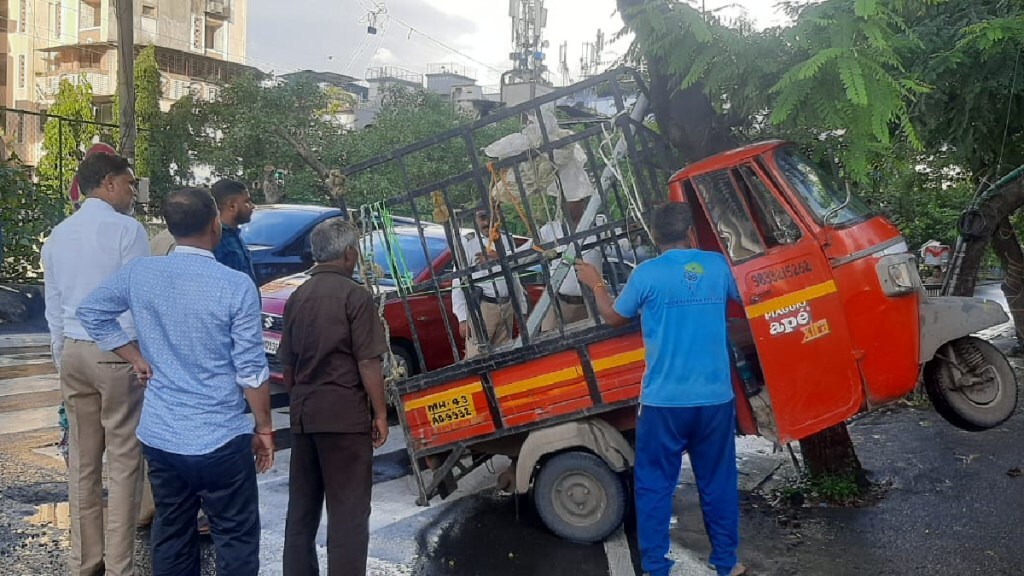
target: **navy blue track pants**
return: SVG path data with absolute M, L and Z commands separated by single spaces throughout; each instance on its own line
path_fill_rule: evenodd
M 698 489 L 705 528 L 712 545 L 711 561 L 720 576 L 727 576 L 737 562 L 739 512 L 738 507 L 738 475 L 735 452 L 735 412 L 734 401 L 728 403 L 707 406 L 670 408 L 645 405 L 641 407 L 637 425 L 635 479 L 638 537 L 643 569 L 652 576 L 668 576 L 673 563 L 667 556 L 670 547 L 669 530 L 673 496 L 679 478 L 683 452 L 689 454 Z

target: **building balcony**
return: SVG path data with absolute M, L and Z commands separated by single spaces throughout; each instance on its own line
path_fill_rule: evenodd
M 70 70 L 57 71 L 37 76 L 35 80 L 36 95 L 39 99 L 49 102 L 54 100 L 59 89 L 60 82 L 65 79 L 75 85 L 79 85 L 83 82 L 87 82 L 91 85 L 94 96 L 113 96 L 117 89 L 116 75 L 105 71 L 93 69 L 83 69 L 78 71 Z

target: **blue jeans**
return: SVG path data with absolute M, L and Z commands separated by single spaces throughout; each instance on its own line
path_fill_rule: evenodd
M 727 576 L 736 564 L 739 537 L 738 476 L 735 452 L 735 403 L 731 402 L 708 406 L 677 408 L 642 406 L 637 423 L 635 478 L 635 491 L 639 545 L 643 569 L 652 576 L 669 576 L 673 562 L 666 557 L 670 547 L 669 529 L 673 496 L 680 474 L 682 454 L 688 452 L 698 488 L 705 528 L 712 545 L 710 560 L 720 576 Z
M 210 531 L 216 550 L 218 574 L 222 576 L 257 576 L 259 568 L 260 519 L 255 466 L 251 446 L 252 436 L 244 433 L 208 454 L 195 456 L 173 454 L 143 444 L 143 452 L 149 466 L 149 475 L 156 509 L 151 538 L 152 576 L 201 576 L 199 538 L 196 519 L 201 506 L 210 521 Z

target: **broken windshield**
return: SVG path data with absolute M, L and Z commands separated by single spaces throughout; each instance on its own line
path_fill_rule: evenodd
M 782 148 L 775 153 L 775 162 L 785 178 L 818 223 L 836 226 L 841 226 L 863 220 L 871 215 L 871 211 L 857 195 L 851 193 L 848 203 L 846 191 L 831 175 L 817 166 L 793 148 Z

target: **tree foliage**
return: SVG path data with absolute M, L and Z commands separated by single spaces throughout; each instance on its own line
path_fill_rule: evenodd
M 787 10 L 794 19 L 793 26 L 756 31 L 745 21 L 728 22 L 676 0 L 619 0 L 627 27 L 634 32 L 636 45 L 633 54 L 649 61 L 652 75 L 664 75 L 668 98 L 677 98 L 689 90 L 700 90 L 716 116 L 709 121 L 691 105 L 680 114 L 705 128 L 689 133 L 690 142 L 678 147 L 690 161 L 724 148 L 721 143 L 768 137 L 785 137 L 823 155 L 826 150 L 840 162 L 848 177 L 858 182 L 868 182 L 874 164 L 888 156 L 892 146 L 906 143 L 915 152 L 923 147 L 910 115 L 910 105 L 929 88 L 908 73 L 898 52 L 903 43 L 912 42 L 902 13 L 910 3 L 902 0 L 833 0 L 807 5 L 790 5 Z
M 385 88 L 381 108 L 372 125 L 363 130 L 346 133 L 338 142 L 332 152 L 347 166 L 387 153 L 398 148 L 442 133 L 472 121 L 472 117 L 457 110 L 452 104 L 425 90 L 411 90 L 403 87 L 393 86 Z M 416 189 L 464 172 L 470 169 L 472 160 L 466 142 L 460 138 L 455 138 L 406 159 L 404 175 L 396 162 L 390 162 L 378 168 L 369 170 L 350 179 L 348 186 L 350 206 L 381 201 L 409 189 Z M 473 132 L 474 153 L 480 159 L 480 150 L 500 138 L 521 128 L 514 120 L 490 125 Z M 478 194 L 470 182 L 449 190 L 449 201 L 458 206 L 475 202 Z M 425 200 L 418 210 L 429 211 Z M 411 207 L 405 207 L 398 212 L 411 213 Z
M 69 205 L 63 191 L 43 184 L 35 184 L 30 180 L 24 167 L 13 158 L 0 158 L 0 224 L 3 230 L 3 260 L 0 264 L 0 277 L 7 281 L 38 281 L 40 270 L 40 245 L 52 228 L 66 216 Z
M 44 128 L 43 155 L 37 169 L 40 182 L 51 189 L 67 191 L 70 187 L 76 168 L 84 156 L 86 149 L 98 132 L 96 125 L 72 121 L 75 120 L 94 121 L 91 85 L 82 78 L 75 84 L 66 79 L 61 80 L 54 103 L 49 110 L 49 114 L 67 119 L 49 118 L 46 122 Z
M 908 46 L 903 57 L 910 71 L 933 88 L 911 107 L 914 122 L 919 128 L 926 149 L 948 153 L 976 184 L 986 179 L 993 180 L 1024 162 L 1024 61 L 1021 57 L 1024 39 L 1024 3 L 1012 0 L 975 0 L 970 2 L 954 1 L 907 12 L 906 21 L 918 43 Z
M 211 167 L 215 175 L 241 179 L 247 182 L 259 182 L 265 166 L 271 166 L 288 174 L 292 185 L 288 195 L 294 200 L 312 202 L 325 200 L 325 190 L 321 185 L 329 170 L 325 161 L 325 149 L 343 133 L 343 127 L 332 112 L 335 108 L 329 92 L 322 90 L 313 82 L 302 79 L 292 82 L 268 82 L 253 76 L 243 76 L 223 87 L 217 101 L 196 103 L 196 113 L 201 127 L 196 135 L 199 139 L 197 149 L 204 163 Z
M 154 157 L 152 148 L 153 132 L 161 127 L 162 116 L 160 106 L 161 92 L 161 74 L 157 64 L 155 46 L 149 45 L 141 51 L 135 61 L 134 80 L 136 99 L 135 113 L 139 130 L 136 142 L 135 172 L 139 176 L 151 177 L 155 166 L 161 165 L 160 158 Z
M 301 78 L 286 82 L 266 82 L 253 77 L 242 77 L 224 87 L 217 102 L 195 103 L 188 131 L 197 137 L 195 148 L 200 159 L 211 166 L 216 176 L 228 176 L 259 183 L 268 166 L 284 174 L 285 198 L 290 202 L 325 204 L 333 202 L 326 182 L 332 172 L 448 130 L 472 120 L 436 95 L 425 91 L 385 86 L 379 110 L 372 125 L 357 131 L 348 130 L 340 116 L 355 105 L 348 96 Z M 404 172 L 394 163 L 358 175 L 346 182 L 346 202 L 349 207 L 382 200 L 397 194 L 408 185 L 414 188 L 469 169 L 470 161 L 464 142 L 453 140 L 409 160 Z M 473 138 L 478 150 L 519 127 L 506 124 L 481 129 Z M 460 193 L 468 198 L 471 188 L 467 186 Z
M 149 133 L 149 150 L 147 155 L 151 160 L 150 176 L 151 196 L 151 207 L 158 212 L 163 200 L 170 191 L 193 184 L 195 180 L 194 169 L 199 159 L 200 152 L 197 145 L 204 129 L 199 113 L 198 105 L 190 94 L 171 105 L 169 112 L 158 115 L 153 121 L 152 128 Z
M 935 238 L 949 242 L 958 234 L 953 224 L 979 183 L 1024 160 L 1020 57 L 1024 43 L 1024 8 L 1018 0 L 827 0 L 811 3 L 784 2 L 793 21 L 790 26 L 754 32 L 744 22 L 725 22 L 677 0 L 617 0 L 626 26 L 636 36 L 632 54 L 648 66 L 652 104 L 661 130 L 690 162 L 748 140 L 779 137 L 797 141 L 819 158 L 835 159 L 874 205 L 893 219 L 913 245 Z M 970 287 L 984 248 L 996 227 L 1002 232 L 996 253 L 1016 276 L 1006 282 L 1021 287 L 1021 249 L 1006 217 L 1020 204 L 987 195 L 986 235 L 977 235 L 971 252 Z M 805 452 L 813 455 L 852 445 L 847 432 L 834 427 L 806 439 Z M 1008 301 L 1024 300 L 1020 288 Z M 809 466 L 826 467 L 829 463 L 820 459 Z

